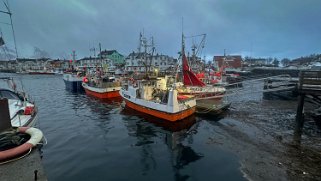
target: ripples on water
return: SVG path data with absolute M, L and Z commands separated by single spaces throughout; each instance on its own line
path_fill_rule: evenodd
M 43 149 L 43 162 L 48 180 L 158 180 L 245 180 L 240 172 L 238 158 L 231 152 L 223 150 L 214 144 L 207 144 L 208 138 L 216 134 L 215 129 L 215 122 L 195 118 L 173 126 L 158 124 L 157 119 L 143 116 L 132 110 L 122 109 L 118 101 L 112 102 L 103 102 L 82 94 L 71 93 L 66 90 L 61 76 L 32 75 L 13 75 L 23 82 L 24 88 L 34 99 L 39 109 L 39 120 L 38 125 L 48 139 L 48 143 Z

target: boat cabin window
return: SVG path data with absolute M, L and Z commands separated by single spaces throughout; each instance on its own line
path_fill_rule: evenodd
M 1 90 L 0 93 L 0 97 L 2 98 L 13 99 L 20 100 L 19 96 L 12 92 L 8 90 Z
M 115 78 L 103 78 L 103 82 L 115 82 Z

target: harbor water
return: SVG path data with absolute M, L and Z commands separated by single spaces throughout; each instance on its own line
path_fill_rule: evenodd
M 49 75 L 28 75 L 6 74 L 12 76 L 23 83 L 23 89 L 36 101 L 39 111 L 37 126 L 43 131 L 48 141 L 47 145 L 42 148 L 42 160 L 48 180 L 189 180 L 297 180 L 319 178 L 318 171 L 321 159 L 317 157 L 318 162 L 314 162 L 315 165 L 305 166 L 302 160 L 298 160 L 295 150 L 287 144 L 291 137 L 295 114 L 295 101 L 263 101 L 261 92 L 228 98 L 232 103 L 230 110 L 221 117 L 202 117 L 194 116 L 175 125 L 167 124 L 159 124 L 157 118 L 147 117 L 129 109 L 123 108 L 120 100 L 101 101 L 81 93 L 73 93 L 66 90 L 61 76 Z M 312 134 L 316 144 L 320 144 L 318 130 L 313 129 Z M 302 166 L 294 169 L 295 164 Z M 311 174 L 306 176 L 303 172 Z M 260 90 L 262 85 L 258 84 Z

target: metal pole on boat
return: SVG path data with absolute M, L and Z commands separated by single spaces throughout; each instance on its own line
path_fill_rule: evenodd
M 10 10 L 8 1 L 6 2 L 4 2 L 5 8 L 6 6 L 7 11 L 2 11 L 0 10 L 1 13 L 7 14 L 9 15 L 11 24 L 10 24 L 12 29 L 14 42 L 15 49 L 16 55 L 16 59 L 18 59 L 18 53 L 16 43 L 15 33 L 14 30 L 12 18 L 12 14 Z

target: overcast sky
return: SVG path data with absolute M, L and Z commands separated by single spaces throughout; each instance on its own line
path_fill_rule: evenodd
M 244 56 L 288 58 L 294 58 L 315 53 L 321 53 L 321 0 L 315 0 L 48 0 L 44 1 L 36 0 L 10 0 L 10 8 L 12 12 L 19 57 L 33 57 L 34 46 L 46 51 L 54 58 L 70 57 L 71 51 L 75 50 L 78 58 L 91 55 L 90 47 L 98 47 L 99 41 L 104 49 L 115 49 L 125 55 L 137 50 L 138 44 L 139 32 L 144 31 L 146 37 L 154 37 L 157 52 L 177 57 L 181 46 L 182 18 L 184 19 L 184 32 L 186 36 L 207 33 L 206 41 L 202 56 L 206 56 L 207 61 L 212 59 L 213 55 L 222 55 L 225 49 L 228 54 L 240 54 Z M 11 27 L 4 23 L 10 23 L 8 15 L 0 14 L 0 27 L 7 45 L 13 49 L 13 44 Z M 187 51 L 190 51 L 192 41 L 199 42 L 200 38 L 187 40 Z M 5 10 L 5 6 L 1 3 L 0 10 Z

